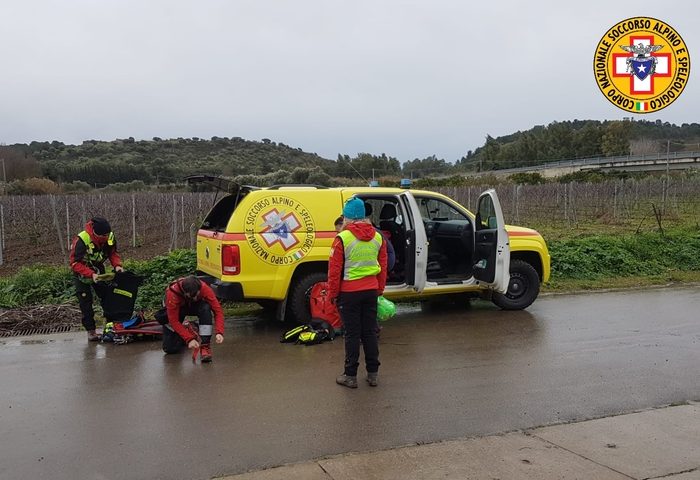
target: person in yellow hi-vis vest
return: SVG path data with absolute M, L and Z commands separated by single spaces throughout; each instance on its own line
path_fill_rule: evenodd
M 74 238 L 70 254 L 70 267 L 74 274 L 74 283 L 82 316 L 82 323 L 88 333 L 88 341 L 97 341 L 101 338 L 96 334 L 93 305 L 93 289 L 100 299 L 103 294 L 102 286 L 98 283 L 98 275 L 106 272 L 104 263 L 107 259 L 116 271 L 123 271 L 120 257 L 117 251 L 117 245 L 109 222 L 101 217 L 94 217 L 85 225 L 85 229 Z
M 370 386 L 378 386 L 379 352 L 377 334 L 377 297 L 382 295 L 386 284 L 387 268 L 387 246 L 382 236 L 366 219 L 364 202 L 360 198 L 353 197 L 345 203 L 343 210 L 344 224 L 334 241 L 331 250 L 328 269 L 329 299 L 336 302 L 345 327 L 345 354 L 344 373 L 335 379 L 338 384 L 351 388 L 357 388 L 357 372 L 359 365 L 360 342 L 363 346 L 367 375 L 366 379 Z

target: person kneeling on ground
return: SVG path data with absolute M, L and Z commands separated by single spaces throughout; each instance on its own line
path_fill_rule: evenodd
M 224 318 L 223 311 L 211 287 L 194 276 L 190 275 L 176 280 L 169 285 L 166 291 L 165 302 L 165 312 L 167 316 L 167 322 L 163 329 L 163 349 L 166 354 L 180 353 L 185 346 L 190 349 L 198 349 L 203 363 L 212 362 L 211 338 L 214 328 L 216 332 L 215 340 L 218 345 L 224 341 Z M 188 316 L 198 316 L 198 332 L 193 324 L 184 320 Z M 193 359 L 197 359 L 195 350 Z M 214 321 L 212 326 L 212 315 Z

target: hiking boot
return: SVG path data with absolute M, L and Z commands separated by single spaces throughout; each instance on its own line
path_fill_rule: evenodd
M 93 342 L 101 341 L 100 340 L 101 336 L 97 334 L 95 330 L 91 330 L 87 332 L 87 335 L 88 341 Z
M 211 345 L 209 344 L 202 344 L 200 348 L 201 362 L 204 363 L 208 363 L 212 362 L 212 352 Z
M 336 383 L 340 385 L 345 386 L 349 388 L 356 388 L 358 387 L 357 378 L 356 376 L 349 376 L 344 374 L 339 376 L 336 379 Z
M 367 376 L 366 380 L 369 385 L 369 386 L 376 387 L 378 384 L 378 374 L 379 373 L 376 372 L 372 373 L 368 373 Z

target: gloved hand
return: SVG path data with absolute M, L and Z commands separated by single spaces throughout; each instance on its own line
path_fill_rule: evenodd
M 123 272 L 124 270 L 122 266 L 117 266 L 113 269 L 117 272 Z
M 219 344 L 223 343 L 224 339 L 224 336 L 221 334 L 216 334 L 215 339 L 215 341 L 218 345 Z
M 97 273 L 93 273 L 92 275 L 92 279 L 94 283 L 97 283 L 99 280 L 99 275 Z
M 191 349 L 196 349 L 200 347 L 200 346 L 199 342 L 195 339 L 193 339 L 188 342 L 188 348 Z
M 108 273 L 98 274 L 94 274 L 92 279 L 96 282 L 110 282 L 114 280 L 115 274 L 114 272 L 110 272 Z

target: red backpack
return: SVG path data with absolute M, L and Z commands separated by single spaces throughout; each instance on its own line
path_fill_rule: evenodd
M 312 320 L 321 320 L 326 322 L 332 326 L 337 334 L 341 332 L 343 328 L 343 324 L 338 310 L 336 305 L 330 301 L 328 294 L 329 286 L 328 282 L 319 282 L 312 287 L 310 295 L 310 311 Z

